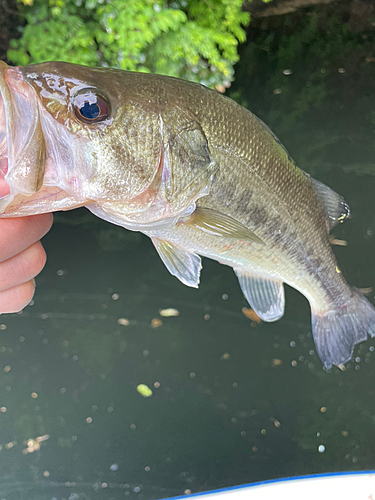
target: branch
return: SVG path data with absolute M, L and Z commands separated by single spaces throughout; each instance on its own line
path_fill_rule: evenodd
M 260 1 L 256 1 L 253 3 L 249 3 L 251 1 L 245 0 L 243 7 L 244 10 L 250 12 L 253 18 L 262 18 L 277 15 L 282 15 L 294 12 L 298 9 L 315 5 L 332 3 L 335 0 L 276 0 L 271 3 L 265 3 Z

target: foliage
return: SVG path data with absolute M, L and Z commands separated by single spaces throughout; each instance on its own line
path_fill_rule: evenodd
M 246 36 L 243 27 L 249 23 L 250 15 L 241 10 L 242 0 L 179 0 L 168 2 L 161 0 L 23 0 L 21 10 L 27 21 L 20 38 L 11 42 L 11 48 L 8 52 L 8 59 L 15 64 L 22 65 L 50 60 L 60 60 L 88 65 L 117 67 L 123 69 L 157 73 L 175 76 L 203 83 L 209 86 L 228 87 L 233 77 L 233 64 L 238 61 L 238 43 L 245 41 Z

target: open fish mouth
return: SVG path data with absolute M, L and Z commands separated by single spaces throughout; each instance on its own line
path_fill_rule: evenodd
M 6 183 L 10 190 L 9 199 L 17 193 L 28 195 L 36 192 L 41 186 L 43 181 L 44 149 L 43 135 L 38 115 L 38 109 L 35 90 L 25 81 L 19 68 L 8 67 L 5 63 L 0 62 L 0 176 Z
M 62 185 L 57 182 L 45 182 L 47 159 L 47 146 L 41 122 L 41 112 L 36 91 L 28 82 L 22 68 L 9 67 L 6 63 L 0 61 L 0 217 L 9 217 L 30 215 L 52 211 L 72 209 L 90 202 L 86 199 L 79 199 L 68 194 Z M 49 171 L 54 170 L 56 162 L 49 160 Z

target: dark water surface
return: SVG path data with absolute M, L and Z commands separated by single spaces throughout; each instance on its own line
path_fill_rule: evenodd
M 327 374 L 317 356 L 311 336 L 309 306 L 303 296 L 286 286 L 286 313 L 282 320 L 269 324 L 255 324 L 241 313 L 246 304 L 232 270 L 205 258 L 200 290 L 189 289 L 168 273 L 146 237 L 109 225 L 82 209 L 57 216 L 55 225 L 44 241 L 49 263 L 37 281 L 36 301 L 21 314 L 0 316 L 0 499 L 18 500 L 154 499 L 277 477 L 323 472 L 375 468 L 375 338 L 359 345 L 345 371 L 334 368 Z M 352 73 L 340 63 L 325 84 L 326 94 L 290 118 L 287 112 L 306 89 L 306 76 L 302 69 L 281 77 L 281 87 L 266 88 L 264 72 L 250 86 L 245 62 L 237 69 L 241 79 L 234 95 L 248 103 L 276 131 L 300 166 L 345 196 L 352 209 L 352 219 L 334 230 L 334 237 L 348 241 L 347 247 L 335 246 L 339 262 L 349 282 L 359 287 L 375 287 L 375 169 L 372 156 L 375 125 L 375 103 L 366 68 L 354 66 Z M 284 99 L 282 78 L 293 78 L 296 88 Z M 181 313 L 176 317 L 160 317 L 159 310 L 172 307 Z M 136 391 L 139 384 L 146 384 L 154 394 L 146 398 Z M 274 74 L 290 67 L 271 67 Z M 374 291 L 368 297 L 374 304 Z

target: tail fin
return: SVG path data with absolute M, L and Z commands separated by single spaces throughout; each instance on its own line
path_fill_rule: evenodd
M 354 345 L 367 339 L 367 334 L 375 337 L 375 309 L 367 300 L 358 289 L 352 287 L 352 296 L 348 302 L 342 306 L 320 315 L 318 311 L 312 311 L 312 329 L 317 352 L 327 370 L 334 365 L 343 364 L 350 360 L 353 352 Z

